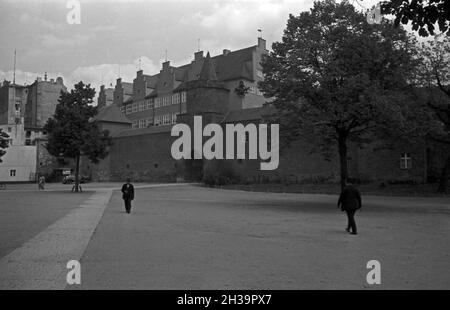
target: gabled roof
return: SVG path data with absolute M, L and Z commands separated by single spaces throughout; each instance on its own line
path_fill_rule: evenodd
M 255 45 L 251 47 L 231 52 L 225 55 L 219 55 L 211 58 L 212 62 L 216 68 L 218 79 L 223 81 L 228 80 L 243 78 L 250 80 L 253 80 L 253 77 L 251 73 L 251 67 L 253 63 L 253 53 L 255 49 Z
M 94 118 L 95 121 L 104 122 L 120 123 L 124 123 L 131 124 L 132 123 L 120 110 L 116 105 L 112 104 L 113 105 L 106 106 L 100 109 L 97 114 Z

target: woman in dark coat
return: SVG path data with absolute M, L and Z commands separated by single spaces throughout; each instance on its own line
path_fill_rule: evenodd
M 360 209 L 362 206 L 361 196 L 359 190 L 352 185 L 346 184 L 340 195 L 338 202 L 338 208 L 340 207 L 342 211 L 346 211 L 348 219 L 348 224 L 346 230 L 348 232 L 355 235 L 357 234 L 357 229 L 354 217 L 356 210 Z
M 131 202 L 134 198 L 134 189 L 133 185 L 129 182 L 131 182 L 130 178 L 127 178 L 127 183 L 123 184 L 122 188 L 121 190 L 123 195 L 122 196 L 123 199 L 125 204 L 125 208 L 127 213 L 130 213 L 131 209 Z

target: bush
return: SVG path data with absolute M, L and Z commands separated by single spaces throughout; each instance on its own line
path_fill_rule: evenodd
M 231 161 L 221 160 L 211 160 L 206 162 L 203 169 L 203 176 L 202 180 L 206 185 L 213 186 L 219 186 L 239 183 L 240 178 L 233 168 Z

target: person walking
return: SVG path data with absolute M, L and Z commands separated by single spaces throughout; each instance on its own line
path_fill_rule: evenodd
M 129 178 L 127 178 L 127 182 L 124 184 L 123 185 L 121 190 L 123 195 L 122 196 L 122 197 L 124 201 L 126 212 L 129 213 L 131 212 L 131 202 L 134 198 L 134 187 L 131 183 L 131 179 Z
M 45 190 L 45 178 L 44 176 L 40 176 L 38 180 L 38 186 L 39 190 Z
M 348 220 L 346 231 L 354 235 L 358 234 L 357 233 L 357 229 L 356 224 L 354 217 L 356 210 L 361 209 L 362 205 L 361 195 L 358 189 L 352 185 L 345 182 L 345 186 L 340 195 L 338 202 L 338 208 L 340 207 L 342 211 L 346 212 Z

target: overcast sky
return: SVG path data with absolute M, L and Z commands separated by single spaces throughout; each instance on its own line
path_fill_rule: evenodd
M 49 78 L 63 77 L 67 86 L 72 87 L 74 82 L 82 80 L 97 87 L 102 83 L 108 86 L 120 75 L 126 81 L 132 81 L 139 66 L 139 59 L 145 74 L 154 74 L 159 72 L 167 49 L 167 57 L 173 65 L 181 65 L 191 61 L 200 41 L 200 49 L 215 55 L 220 53 L 225 48 L 233 50 L 244 48 L 256 44 L 258 35 L 257 29 L 262 29 L 262 35 L 270 44 L 281 39 L 289 13 L 296 15 L 312 6 L 313 0 L 245 0 L 234 1 L 230 0 L 171 0 L 167 1 L 143 0 L 81 0 L 81 25 L 71 25 L 65 20 L 70 9 L 66 8 L 68 0 L 0 0 L 0 79 L 12 80 L 14 49 L 17 49 L 16 82 L 30 84 L 39 76 L 43 77 L 47 71 Z M 376 0 L 359 1 L 366 7 L 370 7 Z

